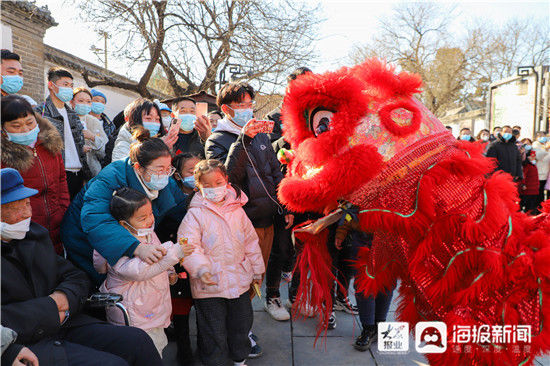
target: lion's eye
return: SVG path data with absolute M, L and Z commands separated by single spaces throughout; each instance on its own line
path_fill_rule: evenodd
M 311 118 L 311 126 L 315 136 L 319 136 L 321 134 L 330 130 L 330 124 L 332 117 L 334 113 L 328 110 L 318 110 L 314 112 Z

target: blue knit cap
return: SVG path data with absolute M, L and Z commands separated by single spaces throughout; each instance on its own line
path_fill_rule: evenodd
M 107 103 L 107 99 L 105 95 L 105 94 L 100 91 L 95 89 L 91 89 L 91 91 L 92 97 L 99 96 L 104 98 L 106 103 Z

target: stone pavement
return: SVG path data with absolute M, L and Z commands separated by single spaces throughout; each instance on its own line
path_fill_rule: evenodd
M 327 332 L 327 338 L 319 338 L 314 349 L 317 320 L 313 319 L 279 322 L 274 320 L 263 310 L 263 303 L 256 297 L 253 302 L 254 316 L 253 332 L 259 337 L 259 343 L 262 347 L 264 353 L 260 358 L 247 360 L 246 365 L 251 366 L 335 366 L 339 365 L 356 366 L 420 366 L 427 365 L 427 360 L 422 354 L 418 354 L 414 348 L 414 339 L 410 335 L 409 344 L 411 349 L 407 355 L 397 355 L 379 354 L 376 343 L 372 345 L 370 351 L 358 352 L 353 347 L 354 338 L 359 335 L 361 331 L 358 318 L 343 312 L 336 312 L 337 324 L 336 329 Z M 175 360 L 176 346 L 172 341 L 164 351 L 165 366 L 178 366 Z M 192 310 L 190 322 L 192 346 L 196 356 L 196 330 L 194 310 Z M 387 321 L 395 321 L 395 315 L 397 290 L 396 288 Z M 543 358 L 538 358 L 534 366 L 550 366 L 550 356 Z M 281 286 L 282 301 L 287 298 L 287 284 Z M 200 362 L 196 361 L 192 366 L 199 366 Z M 349 295 L 353 303 L 355 296 Z M 264 289 L 261 294 L 266 294 Z

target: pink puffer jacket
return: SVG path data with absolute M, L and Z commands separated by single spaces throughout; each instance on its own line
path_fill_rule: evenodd
M 94 250 L 93 257 L 95 269 L 100 273 L 107 273 L 107 277 L 100 288 L 100 292 L 109 292 L 121 294 L 123 298 L 122 302 L 128 311 L 130 318 L 130 325 L 146 330 L 159 327 L 168 327 L 170 323 L 170 317 L 172 309 L 168 274 L 174 271 L 173 266 L 184 256 L 180 245 L 176 245 L 169 241 L 161 244 L 157 236 L 153 232 L 149 244 L 161 245 L 167 250 L 167 254 L 156 263 L 150 265 L 136 257 L 131 258 L 124 256 L 113 267 L 109 266 L 104 258 Z M 124 319 L 121 311 L 116 307 L 107 308 L 107 320 L 112 324 L 124 325 Z
M 258 238 L 251 222 L 246 215 L 242 207 L 249 200 L 243 192 L 238 199 L 234 190 L 229 189 L 225 200 L 220 206 L 204 198 L 201 193 L 196 193 L 191 202 L 190 207 L 178 230 L 178 240 L 183 237 L 187 238 L 189 243 L 194 246 L 194 252 L 184 259 L 183 265 L 189 273 L 193 298 L 204 298 L 219 297 L 232 299 L 237 298 L 249 289 L 254 276 L 260 277 L 265 271 L 264 264 L 258 242 Z M 209 271 L 217 285 L 213 286 L 207 286 L 202 283 L 199 277 Z

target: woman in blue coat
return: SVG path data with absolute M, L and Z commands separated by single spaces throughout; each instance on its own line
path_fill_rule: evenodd
M 174 171 L 171 162 L 170 150 L 160 138 L 149 138 L 148 130 L 140 129 L 135 132 L 134 137 L 138 142 L 132 145 L 129 158 L 111 163 L 94 178 L 88 182 L 71 203 L 65 215 L 62 225 L 62 240 L 67 253 L 68 259 L 88 273 L 97 286 L 104 280 L 104 276 L 96 272 L 93 266 L 93 249 L 97 250 L 113 267 L 122 256 L 136 256 L 149 263 L 157 262 L 166 252 L 159 246 L 142 244 L 111 216 L 109 207 L 113 192 L 122 187 L 129 187 L 145 193 L 152 201 L 152 206 L 156 224 L 160 223 L 164 216 L 179 211 L 173 209 L 185 199 L 183 195 L 173 195 L 178 189 L 176 182 L 170 178 Z

